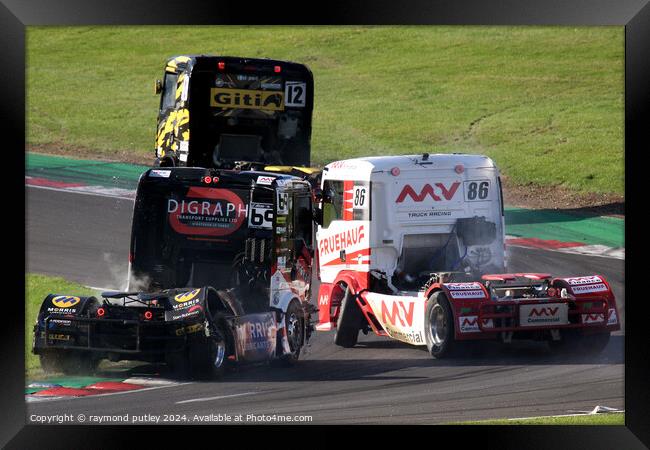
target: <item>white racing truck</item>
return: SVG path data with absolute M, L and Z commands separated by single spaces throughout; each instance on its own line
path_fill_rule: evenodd
M 619 329 L 615 298 L 607 281 L 600 275 L 559 279 L 543 273 L 506 273 L 506 262 L 503 200 L 498 169 L 490 158 L 480 155 L 458 154 L 426 154 L 411 156 L 369 157 L 334 162 L 324 167 L 317 232 L 319 287 L 318 297 L 319 319 L 316 330 L 335 330 L 335 344 L 345 347 L 355 346 L 360 332 L 371 332 L 415 345 L 426 345 L 432 356 L 438 358 L 449 355 L 461 341 L 480 339 L 538 339 L 547 340 L 552 347 L 585 351 L 600 351 L 607 345 L 611 331 Z

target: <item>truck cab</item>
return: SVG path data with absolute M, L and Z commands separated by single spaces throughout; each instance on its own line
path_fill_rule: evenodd
M 313 100 L 313 78 L 310 70 L 304 65 L 292 62 L 267 59 L 201 55 L 183 55 L 169 58 L 164 66 L 164 79 L 156 81 L 156 93 L 161 94 L 157 122 L 155 149 L 155 166 L 230 168 L 245 162 L 266 170 L 290 173 L 309 166 Z
M 503 272 L 506 266 L 503 203 L 498 169 L 490 158 L 481 155 L 461 154 L 425 154 L 421 155 L 360 158 L 334 162 L 324 168 L 322 178 L 321 222 L 317 230 L 319 276 L 321 283 L 319 293 L 319 330 L 336 329 L 345 290 L 352 289 L 357 293 L 364 290 L 391 295 L 417 297 L 435 274 L 446 273 L 475 278 L 482 274 Z M 388 326 L 370 312 L 369 323 L 378 334 L 385 335 Z

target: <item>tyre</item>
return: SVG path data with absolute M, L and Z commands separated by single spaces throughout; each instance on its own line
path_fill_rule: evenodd
M 63 351 L 59 357 L 59 363 L 63 373 L 67 375 L 93 375 L 95 372 L 100 360 L 94 357 L 90 352 L 76 351 Z
M 562 354 L 579 355 L 596 355 L 602 352 L 608 345 L 610 338 L 610 332 L 585 335 L 579 330 L 572 329 L 570 330 L 562 330 L 560 341 L 549 341 L 549 346 L 552 351 Z
M 433 357 L 438 359 L 452 355 L 458 343 L 454 341 L 455 327 L 452 310 L 445 293 L 441 291 L 432 294 L 428 299 L 426 303 L 425 316 L 425 339 L 428 350 Z
M 607 346 L 609 342 L 610 338 L 610 332 L 607 332 L 584 336 L 582 344 L 583 351 L 588 354 L 592 355 L 596 355 L 601 353 Z
M 363 315 L 349 287 L 345 286 L 344 294 L 341 303 L 339 316 L 337 322 L 337 327 L 334 339 L 334 343 L 339 346 L 346 348 L 354 347 L 357 344 L 359 332 L 363 321 Z
M 47 349 L 49 350 L 44 350 L 39 354 L 39 358 L 42 370 L 47 374 L 58 373 L 63 372 L 59 351 L 52 349 Z
M 272 365 L 285 367 L 294 365 L 298 361 L 304 340 L 304 312 L 298 301 L 294 300 L 290 302 L 285 315 L 285 331 L 289 344 L 290 352 L 283 354 L 277 359 L 272 361 Z
M 189 367 L 189 363 L 188 352 L 185 350 L 180 351 L 176 350 L 177 351 L 170 351 L 165 354 L 165 362 L 167 365 L 170 373 L 173 378 L 184 379 L 188 378 L 190 372 Z
M 227 361 L 228 345 L 226 334 L 220 321 L 216 320 L 210 325 L 206 324 L 210 331 L 209 336 L 202 335 L 190 341 L 188 351 L 188 358 L 190 373 L 192 378 L 203 379 L 215 379 L 219 378 L 223 375 Z

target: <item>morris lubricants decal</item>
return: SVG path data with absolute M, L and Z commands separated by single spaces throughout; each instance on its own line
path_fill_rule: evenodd
M 190 291 L 176 295 L 174 298 L 176 302 L 181 303 L 187 302 L 193 299 L 197 296 L 200 291 L 200 289 L 196 289 L 191 291 Z
M 71 296 L 57 296 L 51 299 L 53 305 L 59 308 L 70 308 L 76 305 L 80 302 L 80 298 Z
M 167 210 L 171 227 L 179 234 L 191 235 L 225 236 L 234 232 L 240 228 L 247 216 L 247 206 L 237 194 L 227 189 L 196 187 L 191 187 L 184 198 L 168 198 Z
M 245 89 L 212 88 L 210 95 L 210 106 L 222 108 L 255 109 L 277 111 L 284 110 L 284 97 L 282 92 Z

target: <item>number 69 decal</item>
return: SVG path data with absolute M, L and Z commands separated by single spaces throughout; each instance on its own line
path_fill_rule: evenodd
M 254 228 L 271 229 L 273 220 L 273 205 L 264 203 L 251 203 L 250 207 L 249 216 L 249 222 L 248 224 L 249 228 Z
M 465 201 L 484 201 L 489 200 L 490 182 L 487 180 L 478 180 L 474 181 L 464 181 L 465 193 Z

